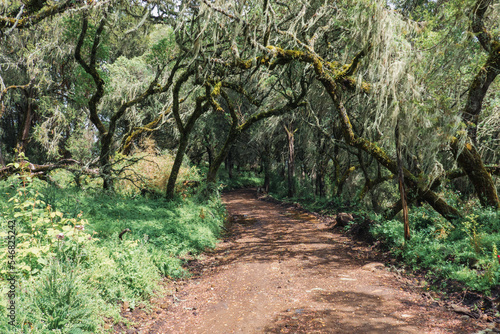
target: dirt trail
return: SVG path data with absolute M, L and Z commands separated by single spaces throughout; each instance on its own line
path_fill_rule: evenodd
M 223 196 L 230 216 L 234 218 L 229 239 L 220 243 L 214 252 L 189 264 L 196 277 L 185 281 L 170 284 L 171 295 L 157 302 L 158 308 L 147 314 L 143 311 L 137 311 L 130 315 L 131 320 L 141 324 L 122 331 L 130 333 L 353 333 L 474 333 L 488 325 L 447 310 L 417 286 L 413 291 L 403 288 L 401 277 L 375 262 L 369 249 L 339 234 L 333 233 L 327 225 L 316 220 L 314 216 L 297 212 L 279 205 L 258 200 L 252 190 L 238 190 Z

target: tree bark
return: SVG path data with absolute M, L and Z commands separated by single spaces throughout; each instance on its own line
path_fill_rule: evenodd
M 233 164 L 232 153 L 230 150 L 227 155 L 226 164 L 225 164 L 228 174 L 228 178 L 231 179 L 233 178 Z
M 270 145 L 266 145 L 266 150 L 263 152 L 262 159 L 263 164 L 264 180 L 263 188 L 266 193 L 270 192 L 269 191 L 270 181 Z
M 410 240 L 410 231 L 408 213 L 408 208 L 405 187 L 404 181 L 403 164 L 401 157 L 401 149 L 399 127 L 399 121 L 398 119 L 395 129 L 396 151 L 397 158 L 398 172 L 398 180 L 400 195 L 403 213 L 404 233 L 404 240 L 406 241 Z
M 491 0 L 477 0 L 475 5 L 471 13 L 471 28 L 484 50 L 488 55 L 486 62 L 474 78 L 469 88 L 469 93 L 462 117 L 467 126 L 467 137 L 463 148 L 459 147 L 457 138 L 453 138 L 451 144 L 452 149 L 456 157 L 458 164 L 464 171 L 473 185 L 482 206 L 500 209 L 500 203 L 495 184 L 487 170 L 486 170 L 481 157 L 475 146 L 477 145 L 477 128 L 479 121 L 479 116 L 482 110 L 483 101 L 491 85 L 500 72 L 500 42 L 498 42 L 498 36 L 494 36 L 486 28 L 484 24 L 484 16 L 492 2 Z
M 208 182 L 216 182 L 217 173 L 223 161 L 226 160 L 226 168 L 230 179 L 233 178 L 231 148 L 240 136 L 243 133 L 260 121 L 267 118 L 284 114 L 297 108 L 302 105 L 301 101 L 305 96 L 307 90 L 303 84 L 301 94 L 293 101 L 291 101 L 281 107 L 271 109 L 252 115 L 246 122 L 241 125 L 238 125 L 238 118 L 231 101 L 229 97 L 224 90 L 219 91 L 226 101 L 231 117 L 231 127 L 223 147 L 216 157 L 214 161 L 210 166 L 207 178 Z M 211 102 L 216 110 L 220 106 L 214 101 Z M 251 96 L 244 95 L 248 98 L 251 99 Z M 226 85 L 222 82 L 222 86 Z
M 23 117 L 22 128 L 19 129 L 18 142 L 17 147 L 18 153 L 26 153 L 27 146 L 29 139 L 31 126 L 34 115 L 34 111 L 35 107 L 33 104 L 33 95 L 34 93 L 33 88 L 27 88 L 22 90 L 26 98 L 26 103 Z
M 482 206 L 487 207 L 491 207 L 496 209 L 500 209 L 500 203 L 495 184 L 490 174 L 484 165 L 481 158 L 474 145 L 468 140 L 464 147 L 460 150 L 458 142 L 458 139 L 454 138 L 451 143 L 452 149 L 457 159 L 458 164 L 464 171 L 474 187 L 476 193 Z
M 288 149 L 287 180 L 288 184 L 288 195 L 289 199 L 295 195 L 295 183 L 294 179 L 295 169 L 295 158 L 294 137 L 295 132 L 293 122 L 292 120 L 288 125 L 283 125 L 286 132 L 287 137 Z
M 175 187 L 175 183 L 176 183 L 182 162 L 189 141 L 189 137 L 193 129 L 195 124 L 198 119 L 208 108 L 207 104 L 202 105 L 203 101 L 207 100 L 205 96 L 201 96 L 196 99 L 196 106 L 194 111 L 189 118 L 181 133 L 181 137 L 180 139 L 178 148 L 172 169 L 169 176 L 166 189 L 166 199 L 173 199 L 174 195 Z
M 4 167 L 6 166 L 2 151 L 1 144 L 0 142 L 0 164 L 3 168 Z

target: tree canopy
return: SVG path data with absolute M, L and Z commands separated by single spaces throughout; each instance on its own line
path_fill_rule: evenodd
M 216 184 L 220 166 L 263 169 L 266 190 L 273 175 L 287 183 L 289 197 L 297 193 L 296 184 L 311 189 L 319 197 L 348 197 L 392 216 L 402 208 L 396 191 L 398 177 L 410 203 L 426 202 L 450 222 L 464 215 L 450 200 L 442 189 L 449 185 L 478 200 L 483 207 L 500 208 L 498 189 L 500 129 L 499 97 L 500 49 L 499 4 L 492 0 L 440 1 L 272 1 L 165 0 L 95 1 L 11 1 L 0 5 L 0 67 L 1 131 L 0 161 L 4 166 L 22 152 L 35 164 L 70 169 L 78 176 L 85 173 L 100 176 L 104 189 L 113 190 L 115 180 L 123 175 L 123 164 L 145 136 L 154 139 L 159 150 L 166 150 L 175 156 L 171 169 L 163 171 L 168 179 L 164 196 L 173 197 L 178 174 L 185 157 L 206 171 L 207 184 Z M 12 166 L 2 168 L 2 176 L 16 171 Z

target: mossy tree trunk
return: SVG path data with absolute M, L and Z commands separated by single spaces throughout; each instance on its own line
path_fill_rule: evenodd
M 17 149 L 18 150 L 18 154 L 22 153 L 26 153 L 26 150 L 30 135 L 30 131 L 33 119 L 35 115 L 36 105 L 34 102 L 35 92 L 34 88 L 30 87 L 21 90 L 26 100 L 25 106 L 23 114 L 22 125 L 19 129 Z
M 467 133 L 460 136 L 466 136 L 464 148 L 459 147 L 459 139 L 453 138 L 451 143 L 452 149 L 457 159 L 458 165 L 463 169 L 473 186 L 482 206 L 500 209 L 500 203 L 495 184 L 491 176 L 486 169 L 479 153 L 476 147 L 477 143 L 477 129 L 484 98 L 488 92 L 489 88 L 500 72 L 500 43 L 497 36 L 492 35 L 486 28 L 484 22 L 484 15 L 493 1 L 488 0 L 477 0 L 475 5 L 471 13 L 471 29 L 479 41 L 483 49 L 488 55 L 486 62 L 476 75 L 470 86 L 467 101 L 463 112 L 462 117 L 467 126 Z
M 196 106 L 194 111 L 189 118 L 186 124 L 182 128 L 182 130 L 176 155 L 167 183 L 166 192 L 166 199 L 173 199 L 175 190 L 175 186 L 182 163 L 189 141 L 189 137 L 193 129 L 196 122 L 202 114 L 208 110 L 208 103 L 203 104 L 204 101 L 206 101 L 206 96 L 201 96 L 196 99 Z

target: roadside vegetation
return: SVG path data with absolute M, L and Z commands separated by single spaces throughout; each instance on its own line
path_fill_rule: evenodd
M 185 166 L 179 179 L 179 192 L 175 200 L 169 201 L 155 193 L 165 189 L 159 184 L 143 195 L 124 179 L 115 193 L 103 192 L 98 179 L 82 179 L 82 188 L 77 187 L 71 174 L 64 171 L 57 171 L 49 176 L 54 181 L 49 183 L 30 176 L 28 172 L 13 176 L 0 182 L 2 222 L 2 247 L 6 247 L 7 221 L 13 221 L 17 232 L 15 262 L 17 273 L 16 306 L 17 331 L 25 333 L 43 333 L 50 332 L 73 333 L 112 331 L 113 324 L 121 319 L 120 314 L 121 305 L 125 302 L 132 308 L 148 305 L 150 298 L 161 293 L 162 278 L 186 278 L 190 274 L 182 267 L 185 262 L 205 250 L 215 246 L 224 218 L 224 209 L 218 196 L 200 199 L 193 189 L 185 189 L 182 182 L 198 178 L 197 169 Z M 4 333 L 17 332 L 8 324 L 7 299 L 8 285 L 5 279 L 9 277 L 9 254 L 2 251 L 0 261 L 1 265 L 2 291 L 0 298 L 0 331 Z M 142 160 L 138 163 L 136 172 L 142 171 L 141 181 L 156 182 L 150 173 L 173 159 L 161 154 L 150 159 L 142 153 Z

